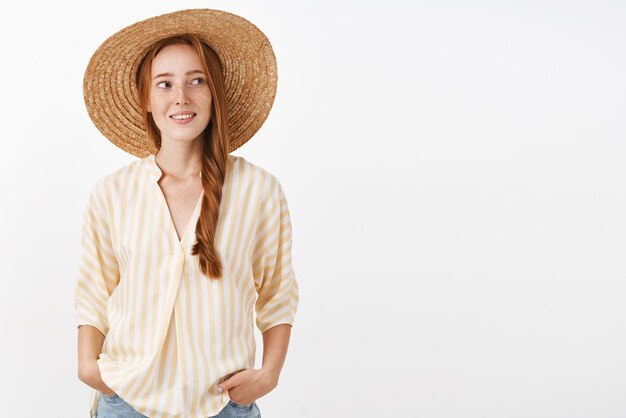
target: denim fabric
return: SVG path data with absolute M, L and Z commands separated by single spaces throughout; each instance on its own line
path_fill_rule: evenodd
M 219 418 L 261 418 L 260 410 L 255 402 L 250 404 L 242 405 L 238 404 L 231 400 L 229 400 L 228 404 L 214 417 Z
M 148 418 L 137 411 L 116 394 L 110 396 L 100 393 L 96 418 Z M 228 403 L 214 418 L 261 418 L 260 410 L 254 401 L 250 404 L 242 405 L 238 404 L 231 400 Z
M 100 393 L 97 410 L 96 418 L 148 418 L 141 414 L 133 408 L 116 394 L 111 395 L 111 396 Z

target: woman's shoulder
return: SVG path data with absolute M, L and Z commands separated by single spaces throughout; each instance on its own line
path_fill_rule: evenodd
M 115 191 L 135 180 L 139 179 L 143 176 L 149 176 L 151 172 L 149 161 L 150 155 L 149 156 L 126 163 L 112 170 L 110 170 L 96 179 L 92 192 L 104 193 L 110 195 L 110 193 Z
M 229 157 L 233 164 L 233 177 L 238 177 L 242 175 L 246 175 L 252 183 L 274 185 L 279 185 L 279 181 L 276 175 L 268 169 L 243 157 L 230 154 Z

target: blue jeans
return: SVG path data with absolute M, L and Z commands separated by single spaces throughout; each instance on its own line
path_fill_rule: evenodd
M 116 394 L 110 396 L 100 393 L 96 418 L 148 418 L 137 411 Z M 240 405 L 229 399 L 228 404 L 214 417 L 219 418 L 261 418 L 260 411 L 255 402 L 245 405 Z

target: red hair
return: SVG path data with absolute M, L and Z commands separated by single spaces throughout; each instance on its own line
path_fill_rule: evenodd
M 161 135 L 151 113 L 147 111 L 150 95 L 151 68 L 153 60 L 160 51 L 168 45 L 181 44 L 190 45 L 195 51 L 207 77 L 206 81 L 212 97 L 211 116 L 204 135 L 202 174 L 202 184 L 204 191 L 199 219 L 196 225 L 196 235 L 197 239 L 192 248 L 192 255 L 199 255 L 199 265 L 203 273 L 209 278 L 218 279 L 222 276 L 222 263 L 215 247 L 215 237 L 218 220 L 222 188 L 225 179 L 230 135 L 228 127 L 226 93 L 222 67 L 219 57 L 211 48 L 194 35 L 181 35 L 161 40 L 152 47 L 139 66 L 136 80 L 143 117 L 148 136 L 159 150 L 161 146 Z

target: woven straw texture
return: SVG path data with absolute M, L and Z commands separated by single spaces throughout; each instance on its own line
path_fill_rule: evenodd
M 154 17 L 138 22 L 119 31 L 110 37 L 98 48 L 89 61 L 83 80 L 83 91 L 85 103 L 91 119 L 100 132 L 118 147 L 140 158 L 156 153 L 157 149 L 148 138 L 141 113 L 135 77 L 139 65 L 144 56 L 159 39 L 187 33 L 197 35 L 218 54 L 222 63 L 227 94 L 228 120 L 231 137 L 229 152 L 239 148 L 257 132 L 268 116 L 274 101 L 277 85 L 277 65 L 275 56 L 269 40 L 256 26 L 244 18 L 224 11 L 208 9 L 183 10 Z

